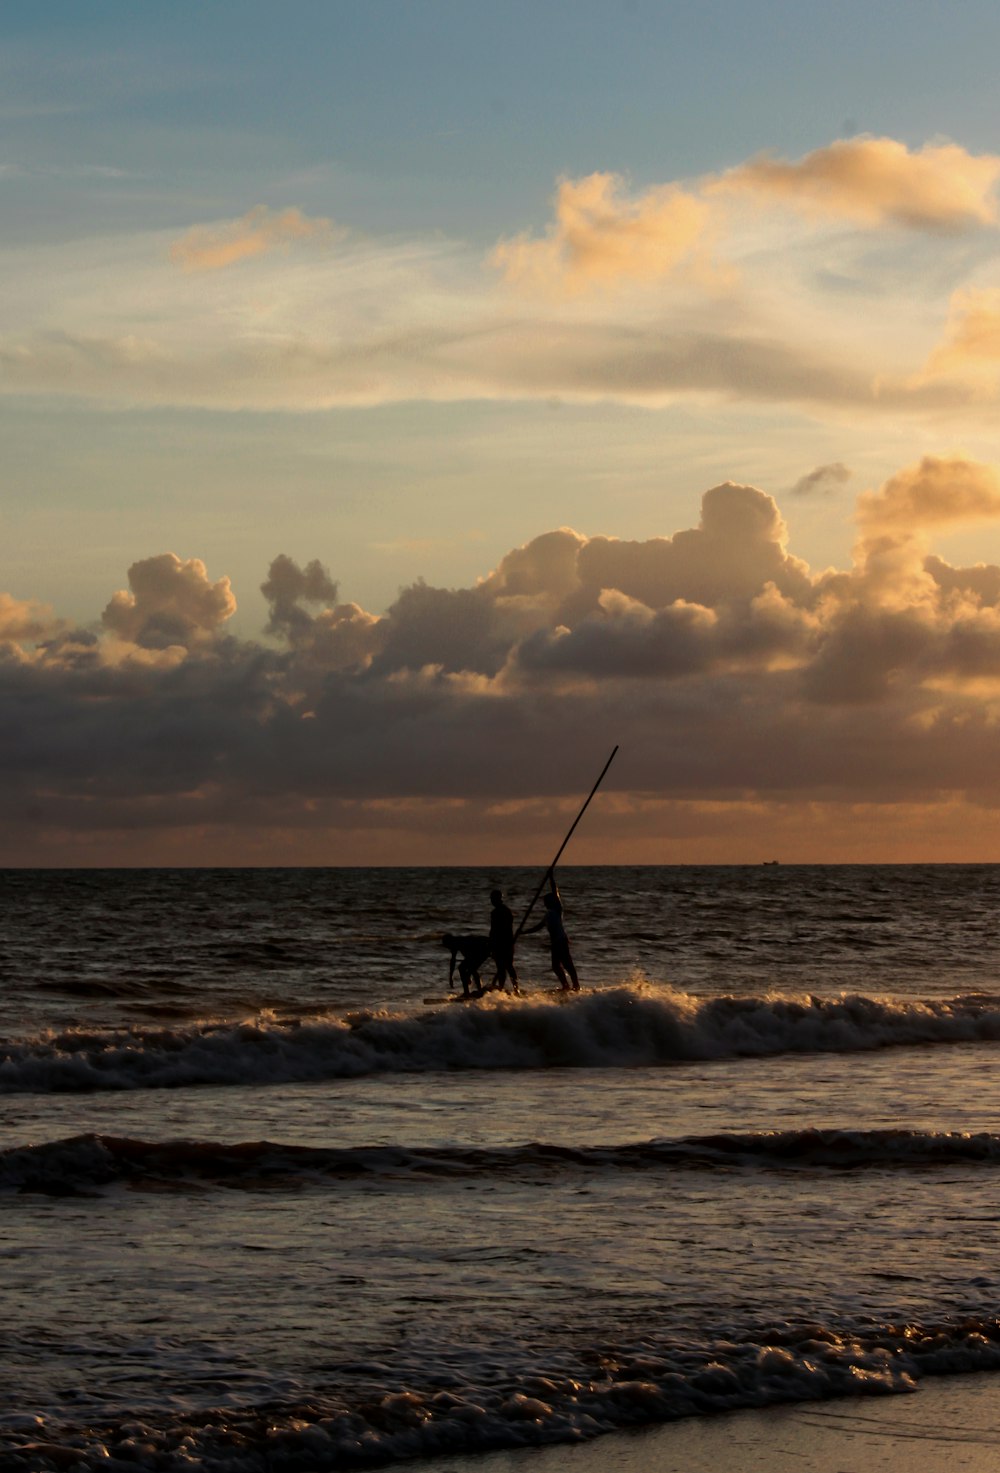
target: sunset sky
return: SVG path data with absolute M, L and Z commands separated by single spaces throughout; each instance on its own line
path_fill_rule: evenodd
M 371 864 L 546 862 L 615 742 L 621 753 L 568 858 L 576 862 L 1000 860 L 1000 123 L 995 100 L 1000 8 L 984 1 L 819 4 L 631 0 L 320 0 L 135 3 L 13 0 L 0 14 L 0 538 L 0 864 Z

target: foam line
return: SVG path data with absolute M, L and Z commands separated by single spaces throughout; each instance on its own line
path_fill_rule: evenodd
M 357 1077 L 379 1072 L 419 1072 L 485 1069 L 611 1068 L 672 1065 L 687 1061 L 811 1052 L 849 1053 L 895 1046 L 990 1042 L 1000 1039 L 1000 997 L 979 995 L 922 1001 L 905 1001 L 859 995 L 698 997 L 645 984 L 629 984 L 583 994 L 570 1000 L 489 996 L 473 1004 L 412 1011 L 362 1010 L 340 1017 L 324 1015 L 288 1022 L 265 1012 L 245 1021 L 113 1030 L 73 1029 L 0 1045 L 0 1093 L 176 1088 L 197 1085 L 253 1085 Z

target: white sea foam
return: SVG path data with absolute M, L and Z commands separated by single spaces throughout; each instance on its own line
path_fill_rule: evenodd
M 379 1366 L 368 1366 L 355 1396 L 316 1396 L 191 1415 L 176 1413 L 93 1424 L 48 1421 L 44 1416 L 0 1415 L 9 1468 L 88 1467 L 177 1470 L 208 1466 L 220 1473 L 286 1473 L 363 1467 L 402 1459 L 579 1441 L 625 1427 L 746 1408 L 851 1395 L 913 1392 L 923 1377 L 1000 1369 L 1000 1323 L 992 1319 L 928 1325 L 875 1325 L 851 1332 L 820 1325 L 784 1326 L 710 1344 L 645 1341 L 616 1348 L 602 1346 L 583 1352 L 578 1375 L 552 1374 L 532 1365 L 482 1381 L 473 1375 L 445 1390 L 413 1384 L 378 1385 Z
M 416 1011 L 373 1010 L 287 1022 L 265 1012 L 241 1022 L 210 1022 L 178 1027 L 54 1031 L 0 1047 L 0 1093 L 47 1092 L 273 1083 L 358 1077 L 381 1071 L 414 1072 L 492 1069 L 611 1068 L 670 1065 L 686 1061 L 810 1052 L 851 1052 L 897 1046 L 1000 1040 L 1000 999 L 988 995 L 914 1001 L 861 996 L 729 996 L 706 998 L 635 983 L 564 998 L 517 998 L 490 995 L 469 1005 L 448 1005 Z

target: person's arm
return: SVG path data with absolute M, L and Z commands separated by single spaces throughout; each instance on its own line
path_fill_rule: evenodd
M 450 954 L 450 961 L 448 979 L 449 983 L 449 987 L 453 987 L 453 980 L 457 954 L 455 950 L 452 950 Z

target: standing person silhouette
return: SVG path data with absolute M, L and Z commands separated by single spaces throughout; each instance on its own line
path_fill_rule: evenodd
M 535 926 L 526 929 L 525 934 L 536 932 L 545 927 L 548 931 L 551 950 L 551 969 L 558 979 L 563 990 L 579 991 L 579 981 L 570 950 L 568 938 L 563 923 L 563 906 L 553 871 L 551 875 L 552 887 L 549 893 L 543 896 L 545 912 L 541 921 Z
M 505 903 L 502 892 L 497 888 L 490 892 L 491 910 L 489 934 L 492 954 L 497 970 L 493 986 L 505 991 L 506 980 L 509 976 L 514 994 L 519 995 L 518 977 L 514 964 L 514 925 L 512 912 Z

